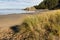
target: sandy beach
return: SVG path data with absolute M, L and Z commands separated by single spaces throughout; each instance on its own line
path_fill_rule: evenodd
M 20 24 L 26 16 L 27 15 L 21 14 L 12 14 L 10 15 L 0 15 L 0 27 L 9 27 L 15 25 Z

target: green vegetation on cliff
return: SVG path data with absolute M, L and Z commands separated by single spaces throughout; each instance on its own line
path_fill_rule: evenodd
M 56 7 L 56 9 L 59 8 L 60 8 L 60 0 L 43 0 L 43 2 L 42 2 L 37 6 L 33 6 L 37 9 L 55 9 Z

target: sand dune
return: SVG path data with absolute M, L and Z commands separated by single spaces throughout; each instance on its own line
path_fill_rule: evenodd
M 52 36 L 54 36 L 54 37 L 59 37 L 60 38 L 60 36 L 59 35 L 60 35 L 59 31 L 60 32 L 59 27 L 60 25 L 58 26 L 57 25 L 59 24 L 60 21 L 59 21 L 60 19 L 59 18 L 60 18 L 60 10 L 51 10 L 51 11 L 38 11 L 33 13 L 28 13 L 28 14 L 26 13 L 26 14 L 9 14 L 9 15 L 0 15 L 0 38 L 1 40 L 11 40 L 12 39 L 13 40 L 14 39 L 14 40 L 19 40 L 20 38 L 21 40 L 25 39 L 27 37 L 27 40 L 30 39 L 31 38 L 31 35 L 33 37 L 32 39 L 38 38 L 36 40 L 39 39 L 39 37 L 41 37 L 42 39 L 45 39 L 45 38 L 43 38 L 43 36 L 46 37 L 47 35 L 45 35 L 45 31 L 47 34 L 49 34 L 49 33 L 55 33 Z M 50 25 L 49 25 L 51 23 L 52 24 L 53 23 L 53 24 L 56 24 L 56 26 L 53 25 L 52 27 L 52 30 L 50 29 Z M 44 34 L 44 35 L 42 35 L 42 37 L 38 35 Z M 51 35 L 48 35 L 48 37 L 50 37 L 51 38 Z M 51 22 L 50 19 L 54 21 Z M 49 31 L 49 30 L 51 30 L 52 32 Z M 27 17 L 27 19 L 25 19 Z M 23 22 L 25 20 L 25 22 Z M 37 32 L 36 30 L 38 30 Z M 50 32 L 48 33 L 48 31 Z M 59 34 L 57 35 L 57 33 Z M 36 37 L 34 37 L 35 35 Z M 29 39 L 28 37 L 30 37 Z M 46 29 L 49 29 L 49 30 Z M 57 36 L 54 35 L 57 35 Z M 52 38 L 55 39 L 55 38 Z M 52 17 L 50 18 L 50 17 Z M 37 21 L 37 20 L 39 20 Z M 21 25 L 21 24 L 23 24 Z M 45 27 L 47 27 L 45 28 Z M 35 29 L 35 28 L 37 28 Z M 57 28 L 55 29 L 55 28 Z M 40 33 L 41 32 L 41 34 Z M 31 34 L 31 33 L 33 33 Z M 31 16 L 32 15 L 32 16 Z M 56 19 L 57 18 L 57 19 Z M 58 21 L 57 20 L 58 20 Z M 46 23 L 47 22 L 47 23 Z M 58 23 L 58 24 L 57 24 Z M 29 26 L 28 26 L 29 25 Z M 47 25 L 47 26 L 46 25 Z M 42 27 L 41 27 L 42 26 Z M 44 26 L 44 27 L 43 26 Z M 42 28 L 43 27 L 43 28 Z M 56 29 L 57 29 L 57 30 Z M 35 34 L 36 33 L 36 34 Z

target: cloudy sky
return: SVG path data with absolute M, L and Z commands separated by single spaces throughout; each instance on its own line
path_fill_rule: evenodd
M 37 5 L 44 0 L 0 0 L 0 9 L 7 9 L 5 8 L 11 9 L 9 8 L 17 9 L 21 8 L 20 9 L 27 7 L 34 6 L 32 5 Z

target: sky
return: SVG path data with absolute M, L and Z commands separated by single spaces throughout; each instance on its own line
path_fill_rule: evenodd
M 0 9 L 22 9 L 27 7 L 31 7 L 32 6 L 37 5 L 43 1 L 44 0 L 0 0 Z

